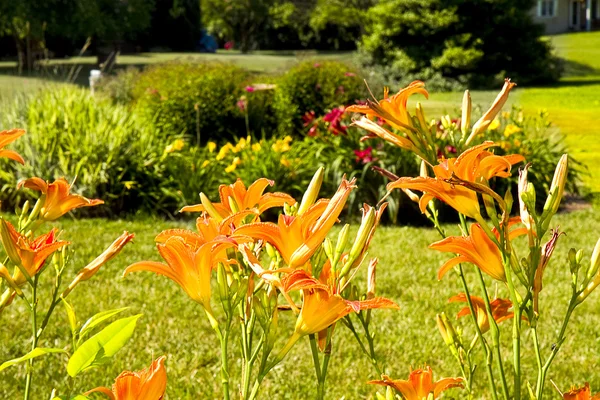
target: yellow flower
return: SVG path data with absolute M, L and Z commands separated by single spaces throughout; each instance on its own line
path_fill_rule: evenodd
M 210 161 L 209 160 L 205 160 L 202 165 L 202 169 L 203 168 L 207 167 L 210 163 Z
M 211 141 L 207 143 L 207 148 L 210 153 L 213 153 L 215 150 L 217 146 L 218 145 L 214 142 Z
M 225 158 L 225 157 L 233 147 L 231 144 L 232 143 L 228 143 L 222 147 L 221 148 L 219 151 L 219 152 L 216 157 L 216 160 L 221 160 Z
M 273 151 L 280 153 L 286 152 L 290 150 L 290 143 L 292 142 L 292 138 L 288 135 L 282 139 L 278 139 L 272 146 Z
M 511 136 L 513 134 L 521 131 L 521 128 L 513 124 L 508 124 L 510 125 L 507 125 L 504 131 L 504 135 L 507 137 Z
M 246 138 L 241 138 L 233 149 L 233 153 L 237 153 L 244 149 L 251 141 L 251 137 L 249 136 Z
M 489 124 L 488 129 L 489 130 L 493 130 L 497 129 L 500 125 L 500 121 L 497 119 L 495 119 Z
M 261 150 L 261 145 L 260 143 L 256 143 L 251 146 L 253 152 L 257 152 Z
M 240 158 L 239 157 L 235 157 L 232 162 L 229 166 L 225 168 L 225 172 L 228 173 L 230 173 L 234 171 L 241 162 Z
M 285 166 L 285 167 L 289 168 L 291 164 L 289 160 L 284 157 L 282 157 L 280 161 L 281 165 Z

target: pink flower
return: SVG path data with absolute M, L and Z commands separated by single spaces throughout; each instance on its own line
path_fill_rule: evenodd
M 318 133 L 318 126 L 315 124 L 310 128 L 308 132 L 308 136 L 313 137 L 315 137 Z
M 445 148 L 446 152 L 452 154 L 456 154 L 457 152 L 457 148 L 451 145 L 447 145 Z
M 241 96 L 239 100 L 237 101 L 236 105 L 241 112 L 245 112 L 247 107 L 247 100 L 245 96 Z
M 234 45 L 234 42 L 232 41 L 228 41 L 224 44 L 224 48 L 225 50 L 229 50 L 233 49 Z
M 346 72 L 344 75 L 348 77 L 352 77 L 356 76 L 356 74 L 351 72 Z
M 255 91 L 255 88 L 252 86 L 246 86 L 245 89 L 245 91 L 250 93 Z
M 372 147 L 367 147 L 366 149 L 362 150 L 355 150 L 353 151 L 356 157 L 356 161 L 357 163 L 366 164 L 370 162 L 374 161 L 374 159 L 372 155 Z
M 314 68 L 318 68 L 322 65 L 319 63 L 315 63 L 314 66 Z
M 312 110 L 305 113 L 302 118 L 303 120 L 303 126 L 306 127 L 311 124 L 315 120 L 316 116 L 314 110 Z

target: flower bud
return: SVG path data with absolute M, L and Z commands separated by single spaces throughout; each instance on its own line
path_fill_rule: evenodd
M 482 194 L 482 196 L 487 215 L 491 219 L 495 226 L 496 225 L 498 224 L 498 217 L 495 202 L 493 198 L 489 195 L 485 194 Z
M 204 193 L 200 193 L 200 197 L 201 203 L 204 207 L 208 214 L 218 222 L 222 221 L 224 219 L 223 218 L 216 209 L 212 203 Z
M 508 99 L 509 93 L 516 84 L 511 82 L 510 79 L 505 79 L 504 85 L 501 91 L 496 98 L 490 109 L 474 124 L 470 135 L 467 139 L 465 143 L 467 145 L 480 133 L 484 132 L 489 126 L 496 116 L 500 111 Z
M 577 251 L 573 248 L 571 248 L 568 253 L 568 258 L 570 266 L 570 270 L 572 274 L 574 274 L 578 271 L 579 267 L 579 263 L 577 262 L 576 255 Z M 591 276 L 591 273 L 588 277 L 588 280 Z
M 528 169 L 531 164 L 527 164 L 524 168 L 519 169 L 518 191 L 519 199 L 519 205 L 520 215 L 521 221 L 528 231 L 531 231 L 532 227 L 532 218 L 529 212 L 530 204 L 531 204 L 528 198 L 529 193 L 528 192 L 529 183 L 528 180 Z
M 445 313 L 441 313 L 436 316 L 436 321 L 441 335 L 445 343 L 451 348 L 455 348 L 457 344 L 460 344 L 460 339 L 453 326 L 448 318 Z
M 441 117 L 441 122 L 443 127 L 447 129 L 451 128 L 452 124 L 451 119 L 449 115 L 446 115 Z
M 471 102 L 471 98 L 469 90 L 465 90 L 463 97 L 462 105 L 461 124 L 461 130 L 463 137 L 465 137 L 470 127 L 471 112 L 472 106 Z
M 420 126 L 423 131 L 428 131 L 429 129 L 428 125 L 426 122 L 423 109 L 421 103 L 417 101 L 415 112 Z
M 374 258 L 370 260 L 368 268 L 367 292 L 367 299 L 371 299 L 375 297 L 376 285 L 376 269 L 378 262 L 378 258 Z
M 593 275 L 597 274 L 600 268 L 600 239 L 599 239 L 596 244 L 591 257 L 590 262 L 590 266 L 588 272 L 588 278 L 591 278 Z
M 314 175 L 306 191 L 303 196 L 301 203 L 298 209 L 297 215 L 301 215 L 307 211 L 310 206 L 314 204 L 318 197 L 319 192 L 323 181 L 324 173 L 324 167 L 320 167 Z
M 423 160 L 422 159 L 420 166 L 420 177 L 426 177 L 430 176 L 428 174 L 427 163 Z
M 265 243 L 265 247 L 266 251 L 270 258 L 274 258 L 276 257 L 276 253 L 275 249 L 269 242 Z
M 545 221 L 544 225 L 546 228 L 550 221 L 550 218 L 557 212 L 564 193 L 564 189 L 566 182 L 568 167 L 568 156 L 564 153 L 557 165 L 546 202 L 543 209 L 543 213 L 542 217 Z
M 352 247 L 350 251 L 349 255 L 351 259 L 356 259 L 363 251 L 363 249 L 371 231 L 376 221 L 376 213 L 374 208 L 370 208 L 367 212 L 363 217 L 356 238 Z
M 330 260 L 334 260 L 333 246 L 330 239 L 328 238 L 326 238 L 323 243 L 323 248 L 327 256 Z
M 345 224 L 338 235 L 338 239 L 336 244 L 335 255 L 336 258 L 340 256 L 345 248 L 348 242 L 349 236 L 349 230 L 350 226 L 349 224 Z
M 68 295 L 79 282 L 88 280 L 95 275 L 102 266 L 111 260 L 120 253 L 123 248 L 127 244 L 133 239 L 135 235 L 125 231 L 122 235 L 117 238 L 108 248 L 85 267 L 79 271 L 78 275 L 74 279 L 65 291 L 62 296 L 64 298 Z M 58 263 L 64 266 L 65 258 L 64 250 L 59 253 L 54 253 L 59 255 L 60 259 Z
M 228 196 L 228 201 L 230 208 L 231 209 L 233 213 L 238 213 L 240 210 L 234 198 L 230 196 Z

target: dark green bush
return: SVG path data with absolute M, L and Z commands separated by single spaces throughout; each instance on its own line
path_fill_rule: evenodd
M 149 121 L 164 135 L 182 134 L 193 137 L 195 141 L 205 142 L 210 139 L 232 138 L 245 130 L 244 118 L 237 106 L 237 102 L 244 93 L 244 85 L 249 76 L 248 72 L 238 67 L 226 64 L 210 63 L 188 63 L 178 62 L 152 66 L 143 71 L 136 83 L 133 93 L 137 111 Z
M 288 133 L 299 130 L 302 126 L 302 116 L 307 112 L 314 111 L 316 115 L 322 115 L 326 110 L 331 109 L 341 104 L 354 104 L 357 100 L 365 98 L 366 92 L 365 85 L 354 69 L 343 63 L 331 61 L 305 61 L 292 68 L 279 79 L 274 101 L 274 105 L 279 124 L 279 132 Z

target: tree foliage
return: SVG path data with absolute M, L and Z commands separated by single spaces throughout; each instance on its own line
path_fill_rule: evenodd
M 534 0 L 382 0 L 368 11 L 362 44 L 372 63 L 386 66 L 388 71 L 404 80 L 440 78 L 444 81 L 479 86 L 493 83 L 492 78 L 512 77 L 520 82 L 546 82 L 556 79 L 559 72 L 551 57 L 549 45 L 542 40 L 543 28 L 533 23 L 529 12 L 534 5 Z

